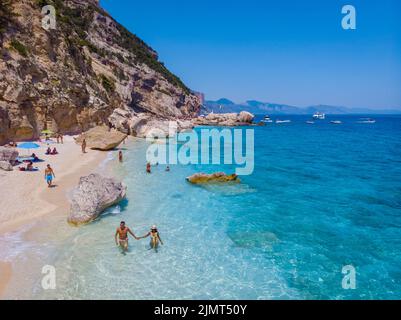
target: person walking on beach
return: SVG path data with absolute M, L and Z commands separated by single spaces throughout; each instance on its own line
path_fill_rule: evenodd
M 53 170 L 50 165 L 51 164 L 48 164 L 45 170 L 45 178 L 49 188 L 52 187 L 53 176 L 55 179 L 55 175 Z
M 151 173 L 151 166 L 149 162 L 148 162 L 146 166 L 146 171 L 147 173 Z
M 81 145 L 82 153 L 86 153 L 86 148 L 87 144 L 86 143 L 86 139 L 84 138 Z
M 123 161 L 123 154 L 121 150 L 119 152 L 119 162 L 122 163 Z
M 163 245 L 163 241 L 161 239 L 156 225 L 153 225 L 151 228 L 150 232 L 149 232 L 144 236 L 137 238 L 140 239 L 146 238 L 150 236 L 151 237 L 150 246 L 151 249 L 155 249 L 156 253 L 158 248 L 159 242 Z
M 120 226 L 116 231 L 115 236 L 116 245 L 120 247 L 124 252 L 128 251 L 128 233 L 132 235 L 137 241 L 139 238 L 135 236 L 133 232 L 126 226 L 124 221 L 121 221 Z

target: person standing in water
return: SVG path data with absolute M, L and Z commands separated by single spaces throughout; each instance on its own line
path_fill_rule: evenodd
M 139 238 L 139 239 L 146 238 L 150 236 L 151 237 L 150 246 L 151 249 L 155 249 L 156 253 L 158 248 L 159 242 L 163 245 L 163 242 L 160 237 L 157 227 L 154 224 L 151 228 L 150 232 L 149 232 L 144 236 Z
M 122 163 L 123 161 L 123 155 L 122 151 L 119 151 L 119 156 L 118 154 L 119 160 L 119 162 Z
M 120 226 L 116 231 L 115 236 L 116 245 L 121 247 L 124 252 L 128 251 L 128 233 L 132 235 L 136 240 L 139 240 L 139 238 L 135 236 L 133 232 L 126 226 L 124 221 L 121 221 Z
M 52 187 L 52 182 L 54 176 L 55 179 L 55 175 L 53 170 L 50 165 L 51 164 L 48 164 L 45 170 L 45 178 L 49 188 Z
M 86 153 L 86 148 L 87 144 L 86 143 L 86 139 L 84 138 L 81 145 L 82 153 Z
M 147 173 L 151 173 L 151 166 L 149 162 L 148 162 L 146 166 L 146 171 Z

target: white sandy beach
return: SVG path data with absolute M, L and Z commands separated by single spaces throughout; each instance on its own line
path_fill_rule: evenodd
M 82 154 L 80 146 L 76 144 L 72 137 L 66 136 L 64 139 L 64 144 L 50 144 L 51 148 L 56 147 L 59 153 L 58 155 L 44 155 L 48 145 L 40 143 L 41 147 L 30 151 L 18 149 L 21 155 L 27 155 L 34 152 L 39 158 L 45 160 L 44 162 L 34 163 L 34 167 L 40 168 L 37 172 L 27 172 L 19 171 L 17 166 L 12 172 L 0 171 L 0 190 L 2 190 L 2 195 L 0 198 L 0 235 L 20 229 L 24 225 L 33 221 L 39 221 L 56 210 L 60 214 L 64 214 L 66 219 L 69 212 L 69 204 L 67 196 L 68 191 L 78 184 L 79 178 L 94 171 L 105 158 L 107 153 L 88 149 L 86 154 Z M 0 261 L 0 299 L 12 274 L 11 264 L 7 261 Z M 53 182 L 55 186 L 54 188 L 48 188 L 44 177 L 44 171 L 47 164 L 51 165 L 55 173 L 56 177 Z

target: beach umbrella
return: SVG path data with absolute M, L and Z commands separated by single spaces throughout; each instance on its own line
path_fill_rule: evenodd
M 32 142 L 24 142 L 26 143 L 22 143 L 18 145 L 18 148 L 24 149 L 28 149 L 28 150 L 30 154 L 30 149 L 36 149 L 41 147 L 37 144 Z
M 52 131 L 47 129 L 48 130 L 44 130 L 40 132 L 43 134 L 49 135 L 54 133 Z

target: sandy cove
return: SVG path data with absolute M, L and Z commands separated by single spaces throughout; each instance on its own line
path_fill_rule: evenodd
M 2 195 L 0 198 L 0 235 L 17 230 L 26 224 L 34 220 L 44 219 L 46 215 L 56 212 L 65 216 L 66 220 L 69 212 L 69 205 L 67 194 L 71 189 L 77 185 L 81 176 L 87 175 L 98 168 L 101 162 L 106 158 L 107 152 L 88 150 L 86 154 L 82 154 L 80 146 L 76 144 L 72 137 L 66 136 L 64 139 L 64 144 L 50 144 L 51 149 L 56 147 L 59 153 L 58 155 L 44 155 L 48 145 L 40 142 L 40 148 L 29 151 L 35 153 L 39 158 L 44 160 L 44 162 L 34 163 L 34 167 L 40 168 L 38 172 L 27 172 L 19 171 L 16 166 L 12 172 L 0 171 L 0 190 L 2 190 Z M 7 261 L 0 261 L 0 299 L 12 274 L 11 264 Z M 55 173 L 56 177 L 53 182 L 55 186 L 54 188 L 48 188 L 44 177 L 44 171 L 47 164 L 51 165 Z M 28 155 L 29 150 L 24 150 L 18 149 L 21 155 Z

